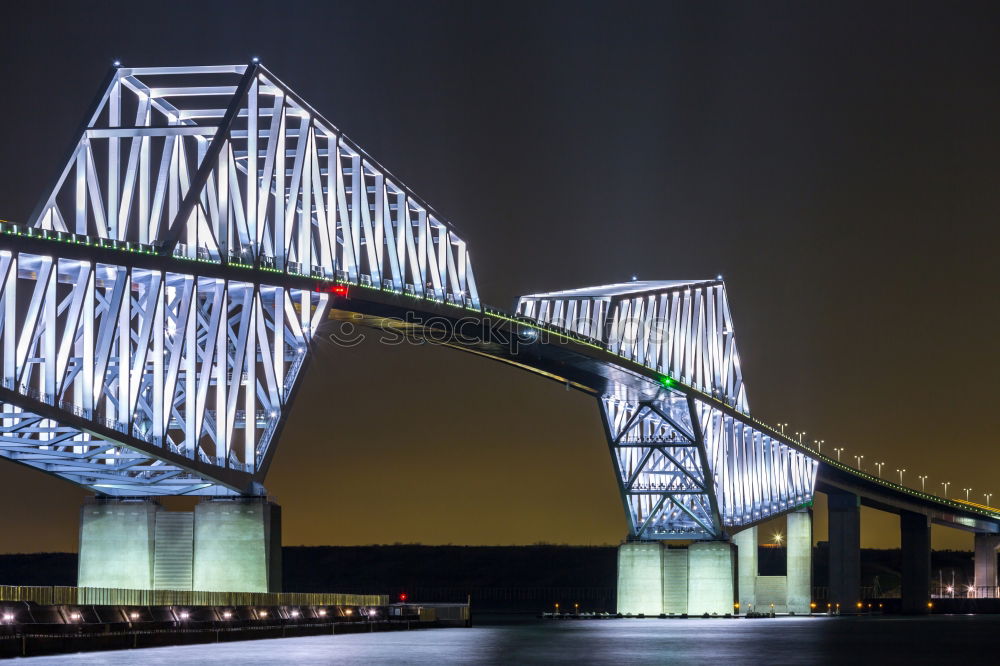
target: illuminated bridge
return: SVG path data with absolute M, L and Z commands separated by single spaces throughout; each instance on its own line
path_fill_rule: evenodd
M 481 302 L 468 243 L 453 227 L 261 64 L 219 66 L 112 69 L 53 183 L 26 224 L 0 226 L 0 399 L 3 403 L 0 456 L 93 490 L 98 495 L 82 509 L 80 585 L 160 589 L 263 590 L 279 588 L 280 514 L 262 485 L 313 345 L 342 321 L 423 338 L 523 368 L 593 396 L 600 409 L 631 535 L 619 552 L 619 609 L 637 612 L 731 612 L 735 598 L 745 607 L 767 603 L 806 613 L 811 599 L 811 504 L 816 491 L 830 495 L 831 600 L 849 610 L 859 600 L 859 504 L 900 514 L 904 555 L 903 597 L 910 610 L 924 608 L 929 597 L 931 521 L 977 533 L 977 585 L 995 591 L 1000 512 L 937 497 L 882 480 L 825 457 L 752 418 L 723 280 L 632 281 L 521 297 L 512 313 Z M 781 581 L 756 575 L 756 524 L 788 513 L 789 567 Z M 169 512 L 147 497 L 206 495 L 193 513 Z

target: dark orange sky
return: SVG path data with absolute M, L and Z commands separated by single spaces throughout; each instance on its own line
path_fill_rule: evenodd
M 455 224 L 469 242 L 483 301 L 509 308 L 518 294 L 621 280 L 726 277 L 752 412 L 767 422 L 785 422 L 850 454 L 908 469 L 907 481 L 928 473 L 928 489 L 999 491 L 997 258 L 1000 203 L 1000 48 L 994 42 L 1000 7 L 989 3 L 715 3 L 389 3 L 341 4 L 275 3 L 245 3 L 146 8 L 124 3 L 37 4 L 7 16 L 0 34 L 0 66 L 7 98 L 0 110 L 0 218 L 23 220 L 54 173 L 110 60 L 133 65 L 244 62 L 252 53 Z M 594 401 L 521 371 L 449 350 L 365 345 L 350 350 L 324 345 L 308 373 L 266 485 L 282 505 L 285 544 L 434 543 L 617 543 L 627 529 Z M 73 550 L 81 490 L 33 471 L 0 462 L 0 551 Z M 898 545 L 897 519 L 864 512 L 864 543 L 875 546 Z M 935 546 L 969 547 L 965 534 L 935 527 Z

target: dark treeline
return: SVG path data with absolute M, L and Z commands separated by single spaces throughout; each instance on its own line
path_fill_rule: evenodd
M 433 546 L 397 544 L 391 545 L 303 547 L 290 545 L 283 548 L 283 586 L 286 591 L 326 591 L 398 594 L 402 592 L 458 598 L 468 594 L 503 596 L 551 596 L 561 589 L 570 597 L 605 596 L 615 588 L 617 548 L 552 545 L 511 546 Z M 0 585 L 76 585 L 77 554 L 73 553 L 0 554 Z M 900 550 L 862 550 L 862 585 L 868 587 L 877 584 L 884 591 L 899 587 Z M 973 553 L 962 551 L 933 551 L 932 576 L 949 584 L 953 574 L 957 586 L 972 582 Z M 760 575 L 782 575 L 785 569 L 785 549 L 760 547 Z M 814 551 L 814 587 L 827 586 L 827 543 L 821 542 Z

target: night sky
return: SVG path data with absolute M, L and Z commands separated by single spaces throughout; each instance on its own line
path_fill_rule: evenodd
M 1000 6 L 995 3 L 846 2 L 652 3 L 284 2 L 194 3 L 24 2 L 7 6 L 0 31 L 0 67 L 4 96 L 0 112 L 0 218 L 23 222 L 57 170 L 105 71 L 114 58 L 133 66 L 238 63 L 258 54 L 262 62 L 457 226 L 469 244 L 483 301 L 507 308 L 522 294 L 619 280 L 725 277 L 753 415 L 771 423 L 784 422 L 868 462 L 884 460 L 886 474 L 905 466 L 909 483 L 928 473 L 928 491 L 949 480 L 951 497 L 1000 490 L 997 261 L 1000 200 Z M 305 379 L 266 485 L 283 507 L 285 545 L 414 542 L 437 544 L 619 543 L 627 529 L 595 400 L 519 370 L 441 348 L 368 345 L 353 349 L 322 346 Z M 0 471 L 0 552 L 76 549 L 78 511 L 84 490 L 4 461 Z M 865 511 L 863 545 L 889 547 L 899 543 L 898 519 Z M 971 547 L 970 535 L 935 526 L 934 547 Z M 825 539 L 825 503 L 818 501 L 816 538 Z

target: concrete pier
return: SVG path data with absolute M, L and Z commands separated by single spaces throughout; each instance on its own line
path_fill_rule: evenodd
M 924 514 L 902 511 L 900 515 L 901 541 L 901 608 L 904 613 L 929 613 L 931 566 L 931 527 L 929 517 Z
M 738 601 L 740 605 L 740 613 L 745 614 L 752 611 L 757 610 L 756 584 L 759 572 L 758 529 L 755 525 L 734 535 L 732 540 L 737 549 L 737 567 Z
M 243 592 L 278 592 L 281 588 L 281 533 L 280 506 L 262 497 L 204 499 L 192 512 L 170 512 L 152 499 L 89 499 L 81 510 L 78 586 L 125 589 L 156 589 Z
M 829 598 L 831 603 L 845 613 L 854 612 L 860 599 L 860 501 L 857 495 L 844 491 L 827 492 L 829 515 Z
M 807 614 L 811 611 L 812 579 L 812 517 L 810 510 L 804 509 L 787 515 L 786 560 L 786 576 L 759 576 L 758 541 L 758 527 L 747 528 L 733 536 L 733 542 L 737 547 L 737 569 L 738 593 L 741 615 L 752 611 L 765 612 Z
M 131 589 L 153 589 L 153 577 L 156 516 L 164 510 L 156 501 L 142 499 L 130 500 L 91 500 L 81 508 L 78 587 L 101 587 Z
M 278 592 L 281 588 L 281 550 L 280 507 L 264 498 L 224 498 L 204 501 L 196 505 L 194 513 L 194 552 L 193 589 L 203 591 Z
M 658 615 L 663 612 L 663 545 L 659 542 L 635 542 L 622 544 L 618 551 L 618 596 L 617 600 L 618 612 L 635 614 Z
M 813 548 L 812 515 L 810 509 L 801 509 L 787 515 L 786 558 L 786 610 L 791 613 L 802 614 L 809 614 L 812 598 L 812 558 Z
M 656 615 L 666 613 L 701 615 L 705 613 L 721 615 L 733 613 L 735 589 L 735 561 L 734 548 L 728 541 L 695 542 L 687 548 L 668 548 L 661 542 L 643 542 L 625 543 L 618 548 L 618 613 Z
M 732 543 L 720 541 L 695 542 L 688 549 L 689 566 L 688 613 L 692 615 L 700 615 L 705 613 L 722 615 L 734 612 L 735 590 L 735 568 L 736 560 Z
M 997 595 L 998 578 L 997 551 L 1000 546 L 1000 534 L 975 533 L 974 544 L 975 552 L 974 556 L 975 578 L 976 596 L 983 596 L 992 597 Z

